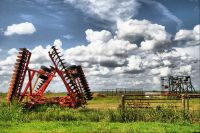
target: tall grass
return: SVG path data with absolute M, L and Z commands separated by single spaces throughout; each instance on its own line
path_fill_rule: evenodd
M 155 122 L 176 123 L 180 123 L 184 124 L 189 123 L 200 123 L 200 113 L 194 111 L 187 114 L 180 110 L 164 107 L 158 110 L 156 109 L 151 108 L 147 109 L 127 109 L 123 111 L 119 109 L 117 110 L 99 110 L 83 108 L 76 109 L 62 108 L 58 106 L 46 106 L 48 105 L 38 107 L 31 110 L 27 110 L 23 108 L 20 106 L 14 105 L 10 106 L 10 107 L 4 104 L 0 105 L 0 121 L 19 121 L 23 122 L 40 121 L 76 121 L 97 122 L 136 122 L 140 121 L 149 122 Z

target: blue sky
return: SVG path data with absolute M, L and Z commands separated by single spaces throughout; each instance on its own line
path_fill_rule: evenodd
M 143 88 L 150 85 L 155 89 L 159 88 L 158 83 L 157 86 L 153 84 L 164 72 L 164 76 L 171 73 L 182 74 L 192 74 L 198 72 L 199 57 L 199 39 L 198 35 L 199 27 L 199 0 L 129 0 L 125 1 L 121 0 L 104 0 L 100 1 L 92 0 L 17 0 L 1 0 L 0 9 L 0 65 L 0 75 L 7 75 L 11 74 L 12 67 L 12 63 L 8 63 L 13 55 L 16 54 L 16 48 L 25 47 L 33 51 L 37 49 L 41 52 L 45 51 L 48 45 L 53 45 L 57 42 L 66 55 L 66 60 L 70 55 L 69 62 L 71 63 L 80 64 L 84 66 L 92 87 L 95 90 L 106 86 L 107 88 L 126 87 L 132 87 L 134 86 Z M 23 24 L 27 23 L 31 31 L 28 31 L 21 26 L 22 32 L 16 31 L 11 31 L 7 36 L 9 26 Z M 156 61 L 146 56 L 158 56 L 159 61 L 151 66 L 147 66 L 148 62 Z M 39 57 L 33 59 L 32 67 L 38 68 L 40 63 Z M 5 88 L 9 81 L 9 77 L 0 78 L 3 82 L 1 86 Z M 104 52 L 96 51 L 99 47 L 102 51 L 103 47 L 108 47 L 108 53 L 114 53 L 107 56 Z M 127 83 L 119 83 L 115 86 L 117 79 L 115 79 L 116 75 L 121 77 L 122 81 Z M 94 60 L 86 54 L 82 54 L 86 51 L 91 52 L 97 60 Z M 173 56 L 172 49 L 176 49 L 177 58 Z M 171 56 L 165 58 L 161 51 Z M 197 80 L 200 76 L 197 74 L 192 76 Z M 148 72 L 153 73 L 142 80 Z M 46 57 L 46 64 L 50 64 L 48 57 Z M 194 83 L 197 88 L 200 84 L 195 81 Z M 156 31 L 162 37 L 154 35 Z M 178 58 L 187 58 L 184 60 L 178 60 Z M 107 78 L 114 79 L 109 82 Z M 110 43 L 116 43 L 116 46 Z M 80 52 L 80 55 L 74 54 Z M 9 70 L 4 67 L 8 66 Z M 191 52 L 195 49 L 195 53 Z M 90 51 L 91 48 L 95 49 Z
M 89 29 L 98 30 L 104 30 L 102 29 L 112 30 L 113 22 L 106 20 L 102 20 L 97 17 L 86 14 L 82 11 L 73 7 L 73 6 L 61 0 L 56 1 L 50 0 L 44 0 L 39 1 L 31 0 L 1 0 L 0 11 L 0 29 L 5 30 L 9 24 L 10 25 L 25 22 L 29 22 L 33 23 L 37 30 L 35 34 L 28 36 L 21 36 L 15 35 L 11 37 L 4 37 L 1 32 L 0 41 L 0 47 L 5 49 L 9 49 L 14 46 L 18 48 L 21 47 L 28 47 L 33 48 L 37 44 L 50 44 L 54 39 L 58 38 L 62 39 L 63 43 L 64 43 L 63 47 L 66 48 L 71 47 L 75 45 L 84 43 L 86 42 L 85 35 L 85 30 Z M 198 4 L 196 1 L 188 0 L 163 0 L 153 1 L 154 3 L 147 2 L 143 1 L 139 2 L 141 4 L 138 10 L 138 13 L 132 18 L 140 19 L 138 20 L 145 19 L 150 20 L 151 22 L 159 24 L 165 26 L 167 31 L 173 34 L 177 32 L 179 28 L 186 29 L 191 29 L 198 24 L 199 15 Z M 171 14 L 177 17 L 180 21 L 180 26 L 178 25 L 176 20 L 168 16 L 157 6 L 157 2 L 161 2 L 166 9 L 168 9 Z M 64 38 L 65 35 L 69 35 L 73 37 L 69 39 Z

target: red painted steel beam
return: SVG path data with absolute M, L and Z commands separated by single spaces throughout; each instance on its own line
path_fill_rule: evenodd
M 20 99 L 18 100 L 21 102 L 26 94 L 27 91 L 30 86 L 30 85 L 35 74 L 35 71 L 33 71 L 30 77 L 30 79 L 27 84 L 22 94 L 21 95 Z

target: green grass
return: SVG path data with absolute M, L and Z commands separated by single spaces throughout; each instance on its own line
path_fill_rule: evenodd
M 4 99 L 0 106 L 0 132 L 65 132 L 106 132 L 104 133 L 111 132 L 159 132 L 163 133 L 166 132 L 185 132 L 183 133 L 192 132 L 196 132 L 200 131 L 200 115 L 199 110 L 193 110 L 188 113 L 184 113 L 181 109 L 170 108 L 163 106 L 160 110 L 151 108 L 147 109 L 130 109 L 123 111 L 117 108 L 120 101 L 120 97 L 95 97 L 93 100 L 88 102 L 88 105 L 84 108 L 73 109 L 63 108 L 55 105 L 51 106 L 46 105 L 34 108 L 31 110 L 27 110 L 18 105 L 13 105 L 8 107 Z M 197 106 L 199 106 L 197 100 L 200 99 L 195 99 L 190 101 Z M 5 99 L 5 94 L 0 94 L 1 98 Z
M 76 121 L 101 122 L 135 122 L 139 121 L 150 122 L 158 122 L 175 123 L 179 123 L 183 124 L 188 123 L 200 123 L 200 114 L 198 111 L 194 111 L 189 113 L 185 113 L 181 110 L 172 109 L 167 107 L 163 107 L 159 110 L 151 108 L 147 109 L 130 109 L 123 111 L 119 109 L 109 109 L 105 110 L 93 109 L 84 108 L 74 109 L 62 108 L 58 106 L 42 106 L 35 108 L 31 111 L 22 108 L 22 107 L 15 105 L 17 106 L 11 105 L 13 106 L 9 107 L 5 105 L 1 105 L 0 108 L 0 121 L 18 121 L 25 122 L 38 121 L 36 120 L 43 121 Z
M 118 106 L 120 102 L 121 98 L 122 97 L 117 96 L 113 97 L 112 96 L 108 96 L 106 97 L 94 97 L 93 100 L 89 101 L 88 100 L 88 105 L 86 105 L 87 108 L 96 109 L 117 109 Z
M 131 132 L 129 133 L 136 132 L 138 133 L 143 132 L 161 133 L 172 132 L 186 133 L 193 132 L 199 132 L 200 130 L 199 125 L 184 125 L 172 124 L 153 122 L 140 122 L 124 123 L 114 122 L 116 123 L 106 122 L 84 122 L 80 121 L 60 122 L 62 121 L 52 122 L 53 121 L 47 122 L 33 121 L 29 123 L 11 122 L 0 122 L 1 132 L 18 132 L 22 133 L 29 132 L 29 133 L 34 132 L 53 132 L 51 133 L 57 132 L 61 132 L 80 133 L 78 132 L 85 133 L 92 132 L 100 133 L 98 132 L 105 133 L 111 132 L 114 133 L 118 132 L 121 133 L 126 133 Z

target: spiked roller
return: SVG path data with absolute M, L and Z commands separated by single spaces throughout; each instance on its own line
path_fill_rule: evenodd
M 81 84 L 87 99 L 87 100 L 91 100 L 92 98 L 92 94 L 91 93 L 87 82 L 83 71 L 81 66 L 77 66 L 79 76 L 80 82 Z
M 18 54 L 14 68 L 14 69 L 11 80 L 8 91 L 7 96 L 7 100 L 9 103 L 13 101 L 15 99 L 19 99 L 20 93 L 19 91 L 21 90 L 23 84 L 27 69 L 28 69 L 28 66 L 31 54 L 27 49 L 24 48 L 19 50 Z

